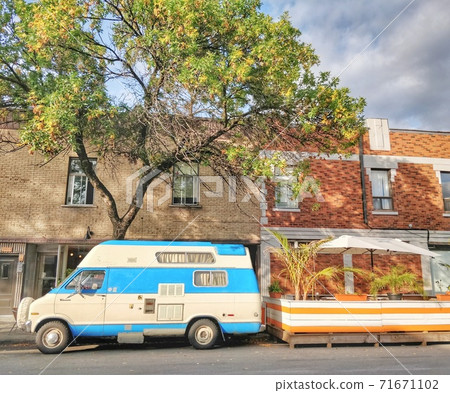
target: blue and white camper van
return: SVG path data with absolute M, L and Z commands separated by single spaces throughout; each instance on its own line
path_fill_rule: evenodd
M 243 245 L 199 242 L 110 241 L 106 241 L 93 248 L 76 269 L 63 283 L 41 298 L 34 300 L 27 298 L 21 302 L 18 312 L 27 331 L 36 333 L 36 344 L 42 353 L 59 353 L 77 337 L 117 337 L 118 342 L 129 343 L 142 343 L 145 336 L 186 336 L 195 348 L 206 349 L 213 347 L 223 335 L 257 333 L 261 326 L 261 299 L 256 278 L 248 251 Z

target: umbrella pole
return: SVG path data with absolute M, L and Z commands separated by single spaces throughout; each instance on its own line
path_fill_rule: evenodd
M 373 273 L 374 265 L 373 254 L 373 250 L 370 251 L 371 255 L 371 269 Z

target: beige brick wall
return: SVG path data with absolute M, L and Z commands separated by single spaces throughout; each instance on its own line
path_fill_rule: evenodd
M 112 226 L 107 216 L 104 203 L 94 191 L 94 207 L 81 207 L 65 206 L 65 201 L 69 160 L 70 155 L 61 155 L 42 166 L 43 158 L 38 154 L 30 154 L 24 149 L 10 154 L 0 154 L 0 239 L 17 240 L 25 240 L 31 242 L 76 242 L 83 241 L 88 225 L 94 233 L 91 242 L 112 238 Z M 222 197 L 207 197 L 207 192 L 215 189 L 214 185 L 201 185 L 200 207 L 172 207 L 170 198 L 162 203 L 161 197 L 167 194 L 164 182 L 154 189 L 153 201 L 148 194 L 144 199 L 144 205 L 127 233 L 127 238 L 136 239 L 164 239 L 226 241 L 239 241 L 247 243 L 259 243 L 259 204 L 254 197 L 248 202 L 238 203 L 230 202 L 228 188 L 225 184 Z M 115 197 L 120 213 L 123 214 L 127 210 L 126 194 L 126 179 L 137 169 L 127 162 L 116 163 L 114 170 L 99 158 L 96 172 Z M 203 176 L 213 175 L 207 168 L 201 168 L 199 173 Z M 242 202 L 243 194 L 236 198 L 238 202 Z

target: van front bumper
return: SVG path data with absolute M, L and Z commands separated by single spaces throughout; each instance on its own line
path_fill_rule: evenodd
M 25 324 L 25 331 L 29 333 L 31 333 L 32 322 L 31 320 L 27 320 Z

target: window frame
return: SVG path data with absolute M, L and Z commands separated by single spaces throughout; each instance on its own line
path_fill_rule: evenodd
M 70 157 L 69 159 L 66 189 L 65 206 L 92 206 L 94 203 L 94 188 L 90 182 L 86 175 L 81 168 L 80 159 L 76 157 Z M 81 187 L 85 187 L 85 189 L 80 191 L 81 195 L 80 202 L 74 203 L 74 196 L 77 191 L 75 189 L 75 178 L 80 178 L 81 182 L 84 183 Z M 73 171 L 73 163 L 77 161 L 80 162 L 77 164 L 80 169 L 79 171 Z M 89 158 L 95 169 L 98 160 Z
M 393 192 L 392 188 L 391 175 L 391 170 L 387 169 L 381 169 L 377 168 L 375 169 L 371 169 L 371 189 L 373 209 L 376 212 L 390 212 L 394 211 Z M 383 173 L 386 175 L 386 179 L 388 195 L 375 195 L 374 192 L 375 175 L 378 173 Z M 385 201 L 388 201 L 388 208 L 383 207 Z M 385 193 L 385 188 L 382 184 L 381 188 Z
M 174 164 L 173 169 L 172 194 L 172 206 L 198 206 L 200 202 L 200 192 L 199 169 L 199 163 L 194 163 L 179 162 Z M 191 195 L 188 195 L 189 189 L 192 188 Z M 178 186 L 177 184 L 178 180 L 183 183 Z M 181 174 L 177 173 L 178 170 Z M 184 170 L 187 173 L 183 173 Z M 179 193 L 182 195 L 177 195 Z
M 155 255 L 158 263 L 165 264 L 206 264 L 214 264 L 216 261 L 214 254 L 211 252 L 207 252 L 197 251 L 193 252 L 187 251 L 164 251 L 160 252 L 156 252 Z M 206 261 L 196 260 L 198 256 L 198 259 L 206 259 Z
M 95 269 L 93 270 L 83 270 L 74 276 L 73 276 L 71 280 L 65 284 L 64 289 L 70 291 L 75 291 L 78 289 L 83 293 L 88 293 L 97 291 L 104 287 L 106 274 L 106 270 L 102 269 Z M 99 287 L 96 282 L 97 288 L 92 288 L 94 283 L 94 279 L 92 276 L 96 274 L 102 274 L 103 277 Z M 84 288 L 85 281 L 90 279 L 92 281 L 89 288 Z
M 5 280 L 9 280 L 11 277 L 10 273 L 11 273 L 12 264 L 9 262 L 5 262 L 0 264 L 0 279 Z
M 229 285 L 228 272 L 225 270 L 195 270 L 193 273 L 193 286 L 197 288 L 225 288 Z M 199 285 L 196 280 L 197 273 L 198 274 L 209 274 L 209 285 Z M 214 274 L 218 274 L 219 273 L 224 274 L 225 284 L 223 285 L 213 285 L 214 283 Z
M 275 166 L 274 171 L 274 180 L 275 184 L 274 191 L 275 203 L 274 205 L 276 210 L 294 210 L 299 211 L 299 195 L 294 199 L 291 197 L 293 196 L 292 183 L 296 182 L 297 179 L 292 175 L 293 168 L 291 167 L 286 168 L 286 174 L 282 174 L 279 168 Z M 280 196 L 285 197 L 286 201 L 282 203 L 279 201 L 281 200 Z
M 441 171 L 440 173 L 441 193 L 442 191 L 443 205 L 444 213 L 450 213 L 450 172 L 446 171 Z M 448 180 L 444 182 L 444 176 L 442 175 L 448 176 Z M 445 188 L 444 184 L 448 185 Z M 448 193 L 446 189 L 446 188 L 448 187 Z

